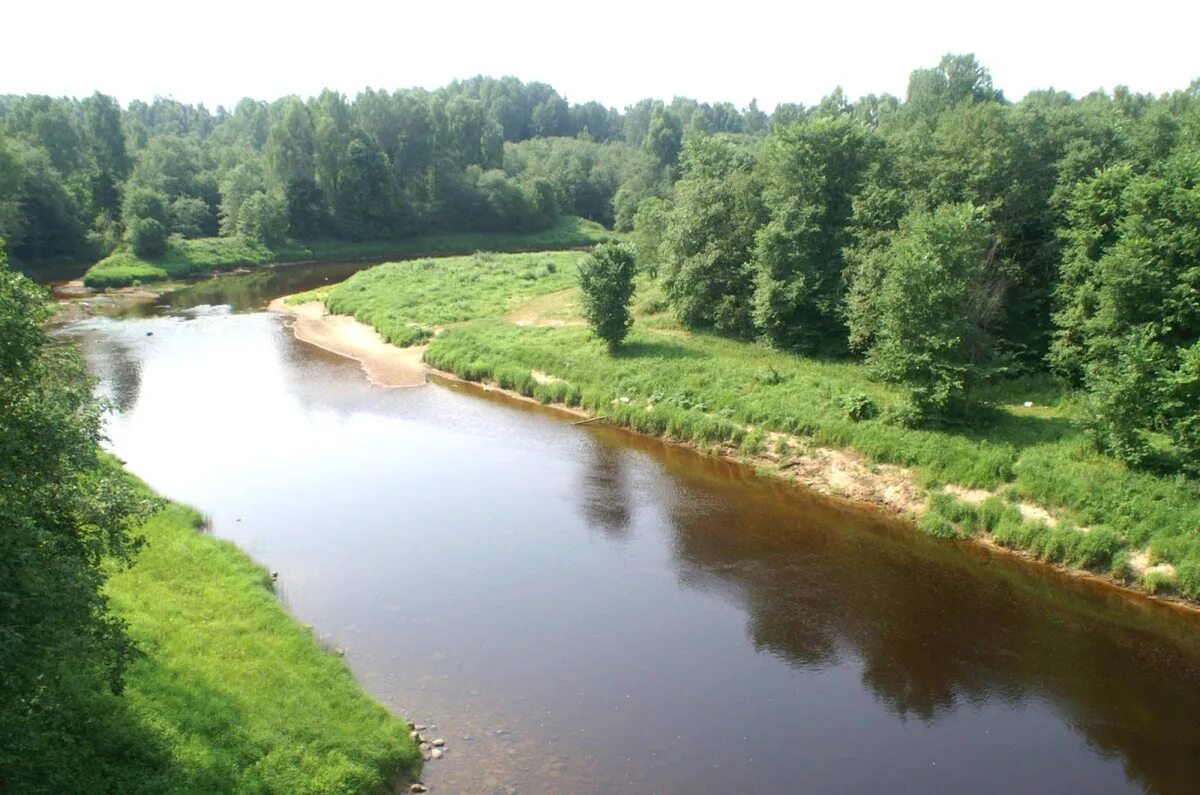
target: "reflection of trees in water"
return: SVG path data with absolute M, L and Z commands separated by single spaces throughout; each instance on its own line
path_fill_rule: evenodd
M 127 413 L 136 403 L 141 389 L 141 360 L 131 347 L 116 336 L 92 332 L 81 335 L 82 348 L 89 370 L 101 383 L 101 389 L 111 400 L 119 413 Z
M 585 436 L 589 454 L 583 467 L 583 481 L 581 485 L 581 512 L 589 527 L 598 528 L 610 537 L 619 539 L 627 536 L 632 520 L 630 489 L 624 456 L 628 454 L 624 449 L 607 445 L 595 436 L 590 434 Z
M 229 275 L 195 283 L 163 296 L 173 309 L 183 309 L 203 305 L 230 305 L 236 312 L 260 309 L 274 298 L 308 290 L 320 286 L 340 282 L 359 270 L 371 265 L 367 262 L 341 262 L 300 266 L 264 267 L 246 274 Z
M 236 311 L 260 307 L 265 299 L 261 297 L 270 291 L 272 283 L 272 271 L 262 270 L 248 274 L 215 278 L 191 284 L 164 296 L 165 301 L 174 309 L 184 309 L 206 305 L 231 305 Z
M 1128 774 L 1156 792 L 1194 792 L 1200 773 L 1200 623 L 1164 613 L 1144 614 L 1121 600 L 1107 601 L 1058 577 L 966 555 L 951 546 L 865 526 L 862 516 L 770 486 L 718 490 L 723 499 L 712 500 L 713 485 L 682 475 L 668 498 L 682 580 L 732 593 L 747 608 L 750 635 L 757 648 L 802 668 L 835 665 L 851 657 L 861 660 L 863 685 L 896 717 L 933 721 L 967 704 L 1045 699 L 1102 754 L 1120 756 Z

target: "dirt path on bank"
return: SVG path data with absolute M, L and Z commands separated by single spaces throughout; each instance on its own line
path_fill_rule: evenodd
M 268 310 L 292 315 L 291 327 L 296 338 L 330 352 L 359 361 L 371 382 L 384 387 L 411 387 L 426 384 L 426 369 L 422 362 L 425 345 L 399 348 L 388 343 L 371 327 L 361 323 L 349 316 L 329 314 L 322 303 L 314 301 L 296 305 L 286 305 L 283 298 L 277 298 L 268 305 Z

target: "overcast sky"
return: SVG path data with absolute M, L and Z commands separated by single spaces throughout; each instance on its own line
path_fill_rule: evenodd
M 1016 100 L 1032 89 L 1052 87 L 1079 95 L 1124 84 L 1136 91 L 1159 93 L 1183 88 L 1200 75 L 1200 2 L 1151 0 L 1120 3 L 1011 0 L 1007 2 L 862 2 L 830 0 L 817 4 L 744 0 L 718 3 L 592 2 L 424 2 L 340 0 L 275 4 L 229 0 L 61 3 L 15 0 L 2 11 L 5 30 L 0 58 L 0 92 L 84 96 L 97 89 L 126 102 L 166 94 L 186 102 L 231 106 L 243 95 L 267 100 L 291 93 L 309 96 L 328 86 L 351 96 L 363 88 L 433 87 L 481 73 L 550 83 L 572 102 L 595 100 L 620 108 L 643 97 L 687 96 L 745 106 L 755 96 L 765 111 L 780 102 L 814 103 L 839 84 L 850 97 L 886 92 L 902 96 L 911 69 L 935 65 L 945 52 L 974 52 L 1009 98 Z

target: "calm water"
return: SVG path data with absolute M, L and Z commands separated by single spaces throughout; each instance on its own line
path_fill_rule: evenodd
M 291 273 L 283 290 L 269 277 L 230 278 L 168 298 L 149 316 L 91 320 L 75 327 L 92 367 L 119 408 L 110 425 L 111 447 L 158 490 L 210 514 L 215 534 L 235 541 L 278 574 L 288 608 L 346 656 L 364 686 L 392 708 L 447 739 L 446 758 L 427 764 L 424 779 L 437 793 L 1052 792 L 1200 792 L 1200 621 L 1194 616 L 972 549 L 926 539 L 882 517 L 819 499 L 718 462 L 608 428 L 571 425 L 555 414 L 460 386 L 389 390 L 371 386 L 356 365 L 293 340 L 280 317 L 255 310 L 268 296 L 346 275 L 329 266 Z M 192 304 L 221 301 L 246 311 Z

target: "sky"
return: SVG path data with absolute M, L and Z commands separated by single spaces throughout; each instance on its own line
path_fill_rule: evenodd
M 1051 87 L 1078 95 L 1122 85 L 1154 94 L 1185 88 L 1200 75 L 1200 1 L 1186 0 L 993 2 L 827 0 L 821 3 L 749 0 L 721 3 L 573 2 L 360 1 L 264 3 L 252 0 L 57 2 L 16 0 L 3 11 L 5 33 L 0 58 L 0 92 L 84 96 L 98 89 L 125 103 L 158 95 L 230 108 L 243 96 L 270 100 L 292 93 L 310 97 L 328 87 L 351 96 L 363 89 L 433 88 L 481 73 L 549 83 L 572 102 L 598 101 L 621 109 L 641 98 L 684 96 L 745 106 L 754 98 L 768 112 L 779 102 L 814 104 L 838 85 L 852 98 L 873 92 L 903 96 L 911 70 L 936 65 L 943 53 L 974 53 L 1009 99 L 1018 100 L 1030 90 Z

